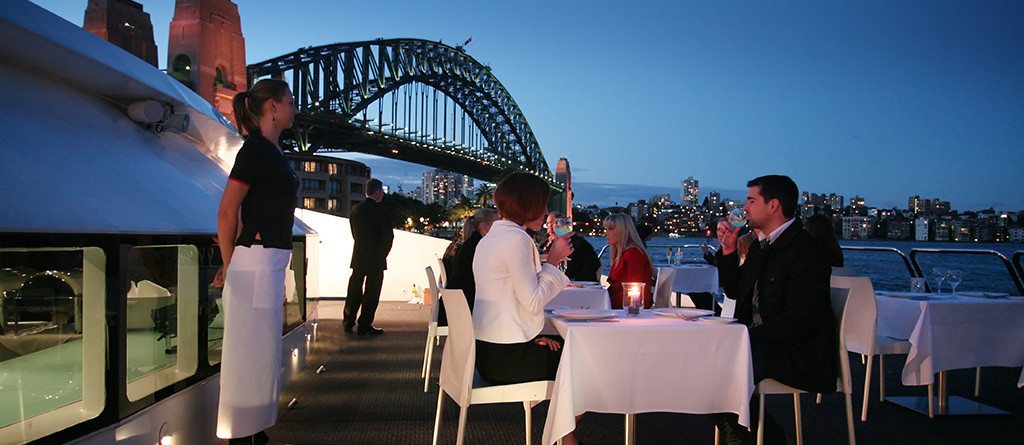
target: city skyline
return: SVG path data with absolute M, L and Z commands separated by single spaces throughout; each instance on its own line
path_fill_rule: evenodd
M 908 196 L 940 197 L 959 209 L 1024 210 L 1024 197 L 1011 183 L 1024 175 L 1024 33 L 1024 3 L 998 0 L 979 4 L 915 2 L 795 2 L 784 4 L 698 2 L 694 3 L 654 2 L 638 5 L 598 0 L 582 8 L 573 3 L 527 2 L 515 5 L 454 3 L 429 7 L 399 0 L 393 7 L 313 1 L 300 8 L 276 2 L 253 0 L 238 3 L 249 64 L 311 46 L 379 38 L 414 37 L 459 44 L 473 37 L 466 52 L 490 68 L 522 108 L 551 166 L 562 156 L 572 161 L 574 183 L 677 189 L 680 180 L 690 175 L 715 188 L 742 190 L 751 177 L 774 173 L 790 175 L 802 190 L 862 196 L 874 207 L 904 207 Z M 152 19 L 161 68 L 167 65 L 166 40 L 174 2 L 139 1 Z M 39 4 L 81 27 L 86 2 L 34 0 Z M 597 201 L 605 196 L 586 197 L 577 189 L 578 202 Z

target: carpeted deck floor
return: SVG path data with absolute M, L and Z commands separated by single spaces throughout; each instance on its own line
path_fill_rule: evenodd
M 373 337 L 345 334 L 340 326 L 340 301 L 321 301 L 317 344 L 306 369 L 283 390 L 278 422 L 268 433 L 276 440 L 292 444 L 427 444 L 431 442 L 438 395 L 436 382 L 426 394 L 420 376 L 429 307 L 382 301 L 375 326 L 386 330 L 384 335 Z M 878 402 L 876 370 L 867 423 L 859 421 L 864 368 L 858 355 L 851 355 L 854 390 L 855 430 L 858 444 L 933 444 L 1024 443 L 1024 390 L 1015 387 L 1021 368 L 984 368 L 980 401 L 1015 414 L 987 416 L 928 417 L 887 402 Z M 714 427 L 706 416 L 668 413 L 638 414 L 637 444 L 712 444 Z M 466 444 L 525 444 L 521 404 L 470 406 L 465 437 Z M 828 395 L 820 406 L 815 404 L 813 394 L 801 397 L 805 444 L 839 444 L 847 441 L 842 395 Z M 577 435 L 586 445 L 623 444 L 623 415 L 586 413 L 576 428 Z M 925 395 L 925 387 L 905 387 L 899 384 L 903 358 L 890 356 L 886 361 L 886 395 Z M 794 431 L 791 396 L 770 396 L 766 407 L 793 438 Z M 455 443 L 459 407 L 446 398 L 440 443 Z M 951 394 L 973 397 L 973 369 L 951 372 Z M 533 408 L 533 443 L 539 443 L 547 408 L 547 401 Z M 432 374 L 436 381 L 441 356 L 441 347 L 435 350 Z

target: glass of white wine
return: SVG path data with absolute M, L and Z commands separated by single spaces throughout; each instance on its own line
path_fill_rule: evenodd
M 573 231 L 573 221 L 567 217 L 556 217 L 553 222 L 553 230 L 556 236 L 561 237 Z M 564 258 L 559 264 L 559 269 L 565 272 L 569 259 L 570 258 Z
M 557 217 L 553 222 L 553 230 L 556 235 L 560 237 L 564 235 L 573 231 L 573 225 L 572 220 L 566 217 Z
M 747 215 L 742 208 L 732 209 L 727 218 L 727 221 L 736 229 L 740 228 L 747 224 Z

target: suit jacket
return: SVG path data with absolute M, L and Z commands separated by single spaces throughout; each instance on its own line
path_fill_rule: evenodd
M 585 281 L 593 281 L 598 280 L 598 272 L 601 267 L 601 263 L 593 246 L 581 236 L 577 235 L 573 235 L 570 240 L 574 250 L 569 256 L 565 270 L 565 274 L 572 280 Z
M 754 287 L 758 286 L 759 304 L 762 324 L 749 330 L 751 342 L 765 348 L 764 377 L 772 378 L 790 386 L 812 392 L 827 393 L 836 391 L 837 365 L 835 322 L 830 299 L 830 268 L 824 251 L 814 239 L 804 230 L 800 221 L 795 221 L 770 245 L 763 249 L 756 242 L 752 245 L 741 267 L 736 253 L 728 255 L 717 254 L 717 261 L 720 279 L 728 297 L 736 299 L 736 319 L 750 327 L 752 321 L 752 302 Z
M 482 238 L 479 232 L 475 232 L 460 246 L 456 252 L 452 270 L 448 275 L 448 281 L 446 287 L 450 289 L 462 289 L 470 308 L 472 311 L 476 291 L 475 278 L 473 272 L 473 262 L 477 246 Z
M 366 271 L 379 271 L 386 270 L 386 259 L 392 247 L 394 235 L 391 219 L 384 205 L 369 197 L 353 206 L 350 217 L 350 226 L 354 242 L 350 267 L 355 270 Z

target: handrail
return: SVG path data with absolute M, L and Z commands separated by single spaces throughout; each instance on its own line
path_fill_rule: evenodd
M 1002 260 L 1017 288 L 1019 293 L 1024 294 L 1024 283 L 1022 283 L 1019 273 L 1004 255 L 994 250 L 972 249 L 952 249 L 930 248 L 912 248 L 910 254 L 911 259 L 919 276 L 923 276 L 921 269 L 916 260 L 916 255 L 918 252 L 925 253 L 950 253 L 963 254 L 992 255 L 996 256 Z M 1015 252 L 1014 257 L 1018 257 Z
M 1012 260 L 1013 264 L 1017 271 L 1020 276 L 1024 277 L 1024 266 L 1022 266 L 1021 259 L 1024 255 L 1024 251 L 1015 251 L 1012 255 Z
M 710 249 L 712 253 L 717 253 L 717 248 L 711 245 L 695 244 L 674 245 L 664 244 L 650 244 L 645 247 L 648 248 L 672 248 L 676 247 L 687 248 L 698 248 L 706 246 Z M 597 257 L 601 258 L 610 246 L 606 244 L 600 251 Z
M 892 252 L 898 254 L 903 260 L 911 277 L 924 277 L 920 273 L 920 271 L 915 272 L 915 269 L 907 255 L 895 248 L 891 247 L 861 246 L 839 246 L 844 250 L 869 251 Z

